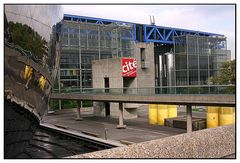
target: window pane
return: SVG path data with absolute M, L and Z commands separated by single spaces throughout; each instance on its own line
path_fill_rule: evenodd
M 208 69 L 208 56 L 199 56 L 199 59 L 200 69 Z
M 198 69 L 198 56 L 196 55 L 190 55 L 188 56 L 189 62 L 189 69 Z
M 187 71 L 176 71 L 176 85 L 188 85 L 187 76 Z
M 176 70 L 182 70 L 180 69 L 184 70 L 182 69 L 186 70 L 187 68 L 187 56 L 185 55 L 175 55 L 175 60 Z
M 189 85 L 198 85 L 198 70 L 190 70 L 189 73 Z

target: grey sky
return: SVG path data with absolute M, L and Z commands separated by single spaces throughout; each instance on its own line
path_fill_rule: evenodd
M 163 26 L 179 28 L 195 30 L 214 33 L 223 34 L 227 37 L 228 45 L 227 43 L 228 48 L 232 53 L 232 59 L 235 58 L 235 5 L 63 5 L 64 13 L 69 14 L 102 18 L 133 22 L 140 23 L 149 24 L 150 22 L 149 15 L 154 15 L 155 19 L 156 25 Z

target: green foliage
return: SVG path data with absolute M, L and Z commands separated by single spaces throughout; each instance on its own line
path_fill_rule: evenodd
M 61 102 L 62 106 L 62 109 L 66 109 L 77 108 L 78 106 L 78 105 L 77 101 L 66 100 L 62 100 Z M 50 100 L 50 106 L 51 110 L 55 110 L 54 111 L 59 109 L 59 101 L 57 100 Z M 93 102 L 91 101 L 83 101 L 82 103 L 83 107 L 91 107 L 93 106 Z
M 218 90 L 216 90 L 220 93 L 227 94 L 233 94 L 237 91 L 235 89 L 236 79 L 236 61 L 234 60 L 230 61 L 227 61 L 222 63 L 220 70 L 220 74 L 217 76 L 210 79 L 210 82 L 215 85 L 231 85 L 229 86 L 224 88 L 218 88 Z
M 189 94 L 199 94 L 203 92 L 203 88 L 195 87 L 190 87 L 188 91 Z
M 58 110 L 59 104 L 58 105 L 58 100 L 50 100 L 49 106 L 50 104 L 50 109 L 54 111 L 57 110 Z
M 93 102 L 91 101 L 83 101 L 83 107 L 92 107 L 93 106 Z
M 77 101 L 64 100 L 60 103 L 62 104 L 62 109 L 76 108 L 78 107 Z
M 214 85 L 223 85 L 234 84 L 235 86 L 236 82 L 236 61 L 234 60 L 230 61 L 223 62 L 220 68 L 220 74 L 217 76 L 212 78 L 211 81 Z
M 36 32 L 30 27 L 25 24 L 25 25 L 18 23 L 9 22 L 9 28 L 12 35 L 13 42 L 15 45 L 19 45 L 22 48 L 31 52 L 36 58 L 41 59 L 42 59 L 43 55 L 43 54 L 47 55 L 47 43 L 45 39 L 43 38 Z

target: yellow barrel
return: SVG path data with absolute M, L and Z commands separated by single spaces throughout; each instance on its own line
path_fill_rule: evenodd
M 206 119 L 207 124 L 207 128 L 211 128 L 218 127 L 219 121 L 219 114 L 218 116 L 219 107 L 209 106 L 207 108 L 207 115 L 206 113 L 207 121 Z
M 175 105 L 169 105 L 167 106 L 168 110 L 168 118 L 172 118 L 177 117 L 177 106 Z
M 163 127 L 164 123 L 164 119 L 167 118 L 168 118 L 168 109 L 167 105 L 158 105 L 158 112 L 157 116 L 158 120 L 158 125 L 162 125 Z
M 148 114 L 148 118 L 149 124 L 157 124 L 158 120 L 157 117 L 158 105 L 156 104 L 149 104 Z
M 233 122 L 235 125 L 235 108 L 233 108 Z
M 232 107 L 221 107 L 219 110 L 219 125 L 221 126 L 225 125 L 234 124 L 234 108 Z

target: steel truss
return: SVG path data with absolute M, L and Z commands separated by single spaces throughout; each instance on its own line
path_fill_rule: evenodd
M 164 43 L 167 44 L 174 44 L 173 36 L 181 36 L 189 34 L 189 35 L 206 36 L 221 36 L 223 37 L 224 35 L 212 33 L 198 31 L 183 29 L 175 28 L 160 26 L 142 24 L 143 26 L 143 33 L 144 37 L 143 41 L 146 42 Z M 108 25 L 112 24 L 120 26 L 125 26 L 132 27 L 134 41 L 137 41 L 136 32 L 136 23 L 122 21 L 106 19 L 82 16 L 78 16 L 74 15 L 64 14 L 64 20 L 75 21 L 80 22 L 93 23 L 101 25 Z

